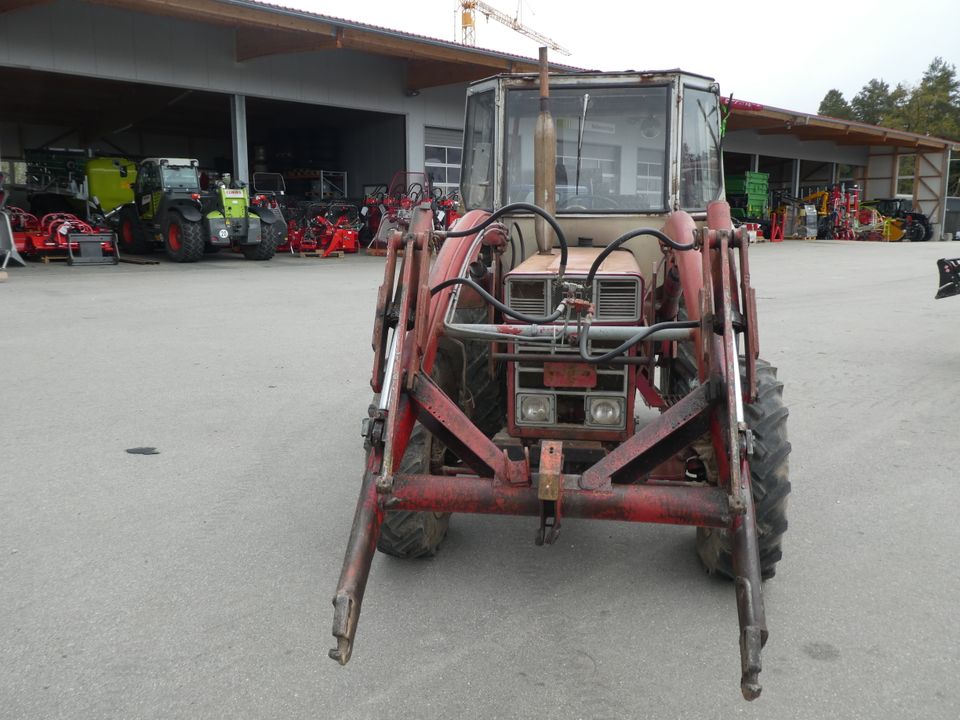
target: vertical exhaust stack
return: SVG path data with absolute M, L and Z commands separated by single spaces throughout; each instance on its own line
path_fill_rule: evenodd
M 549 76 L 547 54 L 548 48 L 544 46 L 539 49 L 540 92 L 540 110 L 535 129 L 535 169 L 534 188 L 535 204 L 551 215 L 556 214 L 556 130 L 550 109 L 549 94 Z M 539 254 L 549 255 L 552 251 L 553 241 L 553 230 L 543 218 L 537 217 L 535 221 L 535 234 Z

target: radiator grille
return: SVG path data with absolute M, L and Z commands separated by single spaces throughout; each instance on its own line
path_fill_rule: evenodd
M 637 320 L 639 315 L 639 285 L 634 279 L 599 279 L 597 290 L 597 320 Z
M 548 314 L 546 292 L 547 280 L 531 280 L 524 279 L 507 282 L 507 305 L 512 309 L 525 314 L 541 316 Z

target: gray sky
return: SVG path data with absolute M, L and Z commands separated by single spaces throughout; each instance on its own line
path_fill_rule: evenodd
M 818 5 L 728 0 L 676 0 L 670 2 L 595 0 L 574 3 L 531 0 L 523 2 L 522 22 L 574 52 L 569 58 L 554 53 L 551 59 L 584 68 L 604 70 L 680 68 L 717 78 L 724 95 L 803 112 L 814 112 L 828 89 L 838 87 L 849 101 L 870 78 L 879 77 L 894 86 L 897 82 L 916 83 L 933 58 L 940 55 L 949 63 L 960 66 L 960 2 L 953 0 L 846 2 L 839 0 Z M 460 39 L 458 0 L 373 1 L 348 3 L 341 0 L 273 0 L 278 4 L 449 40 Z M 535 58 L 538 44 L 477 13 L 477 45 Z M 518 0 L 486 0 L 491 5 L 513 17 Z

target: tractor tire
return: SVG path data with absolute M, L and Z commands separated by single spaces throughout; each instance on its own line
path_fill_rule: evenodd
M 139 254 L 149 252 L 151 248 L 147 238 L 146 232 L 134 207 L 126 205 L 119 214 L 119 226 L 117 238 L 122 253 Z
M 278 221 L 270 224 L 265 223 L 261 220 L 261 241 L 256 245 L 246 246 L 242 246 L 241 249 L 245 259 L 255 261 L 264 261 L 269 260 L 275 256 L 277 247 L 282 243 L 283 237 L 283 231 L 282 222 Z
M 933 226 L 928 222 L 922 223 L 924 230 L 922 241 L 930 241 L 932 238 L 934 233 Z
M 917 222 L 910 222 L 904 228 L 904 235 L 902 241 L 917 242 L 925 241 L 926 230 L 924 226 Z
M 503 364 L 498 364 L 494 374 L 489 371 L 490 344 L 484 342 L 467 341 L 462 344 L 441 341 L 432 373 L 435 382 L 471 419 L 485 435 L 492 436 L 504 426 L 505 414 Z M 450 517 L 449 513 L 399 511 L 386 513 L 377 546 L 380 552 L 403 559 L 434 556 L 446 534 Z M 446 448 L 421 425 L 417 422 L 397 474 L 434 474 L 444 462 Z M 456 323 L 477 323 L 486 321 L 486 309 L 457 310 L 454 317 Z
M 169 212 L 163 225 L 163 234 L 166 253 L 170 259 L 176 262 L 195 262 L 203 257 L 205 245 L 205 240 L 202 222 L 189 221 L 177 212 Z
M 757 401 L 744 407 L 746 423 L 754 435 L 754 451 L 750 459 L 751 481 L 758 535 L 761 575 L 763 579 L 774 577 L 778 561 L 782 558 L 782 539 L 788 525 L 786 516 L 787 500 L 790 490 L 788 459 L 791 447 L 787 437 L 786 425 L 788 410 L 783 403 L 782 394 L 783 384 L 777 380 L 776 368 L 764 361 L 757 360 Z M 696 544 L 698 556 L 708 573 L 733 578 L 732 547 L 732 535 L 728 530 L 698 527 Z
M 450 517 L 449 513 L 399 511 L 386 513 L 376 548 L 381 552 L 402 559 L 434 556 L 447 532 Z M 443 455 L 444 449 L 425 427 L 418 423 L 414 427 L 408 446 L 397 470 L 398 474 L 432 474 L 432 470 Z

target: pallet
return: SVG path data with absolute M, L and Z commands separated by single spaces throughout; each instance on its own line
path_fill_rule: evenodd
M 61 255 L 53 255 L 43 254 L 41 256 L 41 260 L 45 265 L 54 262 L 66 262 L 70 260 L 68 255 L 59 256 Z
M 369 247 L 365 249 L 365 254 L 372 256 L 376 256 L 381 257 L 386 256 L 387 252 L 388 251 L 384 248 Z
M 308 258 L 325 259 L 334 258 L 341 259 L 345 256 L 343 251 L 337 251 L 325 256 L 322 251 L 305 252 L 301 251 L 298 255 L 302 258 Z
M 159 260 L 147 258 L 125 256 L 121 255 L 118 262 L 139 265 L 156 265 L 161 264 Z

